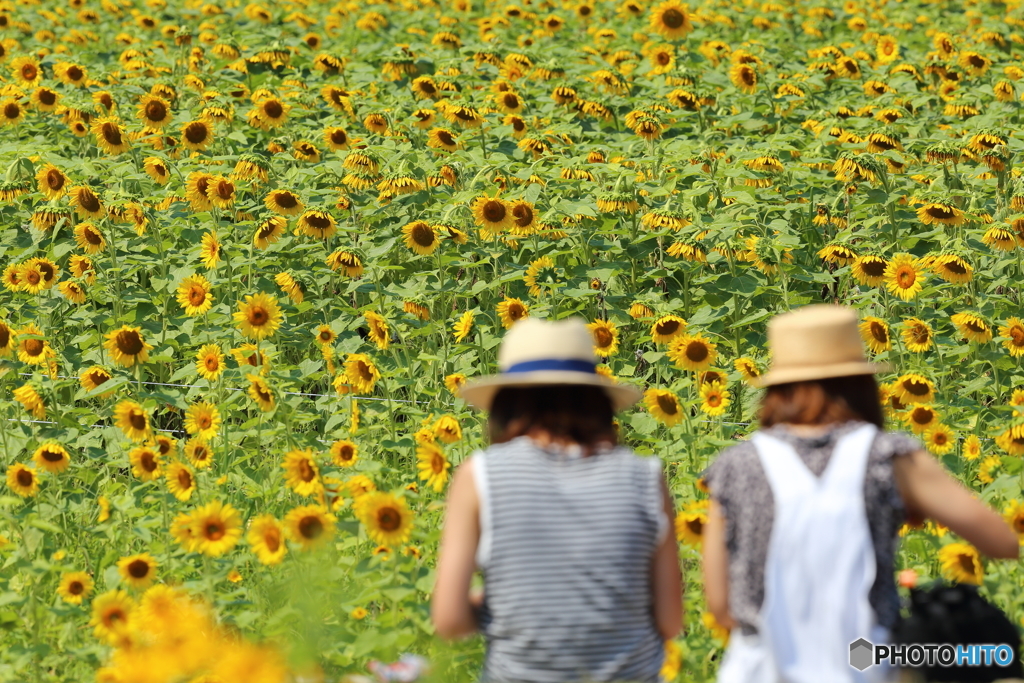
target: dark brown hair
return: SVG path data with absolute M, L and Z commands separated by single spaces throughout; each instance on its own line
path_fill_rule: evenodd
M 884 428 L 884 419 L 880 402 L 878 386 L 873 375 L 857 375 L 769 386 L 762 400 L 760 419 L 762 427 L 766 428 L 781 423 L 812 425 L 820 425 L 844 422 L 848 420 L 861 420 L 875 425 L 880 429 Z
M 617 444 L 612 403 L 606 392 L 599 387 L 584 385 L 540 385 L 520 387 L 506 387 L 499 389 L 491 404 L 488 426 L 491 443 L 502 443 L 526 434 L 533 428 L 543 429 L 556 439 L 566 439 L 589 449 L 602 443 Z

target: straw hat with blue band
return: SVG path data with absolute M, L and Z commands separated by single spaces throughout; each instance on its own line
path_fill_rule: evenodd
M 634 386 L 614 383 L 596 371 L 598 361 L 593 349 L 594 338 L 581 318 L 571 318 L 554 322 L 533 318 L 526 318 L 516 323 L 503 339 L 498 356 L 499 374 L 487 376 L 467 382 L 459 391 L 460 396 L 475 407 L 488 410 L 495 395 L 502 387 L 522 387 L 542 385 L 583 385 L 600 387 L 608 394 L 616 411 L 629 407 L 641 398 L 642 392 Z

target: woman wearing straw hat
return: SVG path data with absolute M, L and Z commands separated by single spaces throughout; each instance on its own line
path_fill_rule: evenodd
M 527 318 L 508 331 L 499 351 L 499 373 L 464 385 L 460 394 L 473 406 L 489 411 L 490 448 L 476 453 L 458 468 L 450 488 L 431 614 L 438 635 L 451 639 L 482 631 L 488 645 L 482 680 L 487 682 L 556 683 L 575 681 L 657 681 L 663 657 L 663 642 L 680 632 L 682 620 L 681 583 L 670 496 L 657 458 L 642 458 L 617 445 L 613 414 L 641 398 L 638 389 L 609 381 L 597 373 L 592 336 L 580 318 L 551 322 Z M 475 568 L 483 571 L 484 592 L 470 591 Z
M 719 622 L 733 631 L 719 672 L 718 683 L 809 683 L 883 680 L 887 672 L 875 666 L 862 673 L 849 664 L 850 644 L 861 638 L 884 644 L 900 613 L 894 577 L 894 559 L 898 530 L 905 520 L 919 523 L 929 518 L 948 527 L 990 557 L 1017 558 L 1018 539 L 1001 517 L 976 499 L 909 435 L 882 432 L 883 418 L 874 373 L 882 368 L 865 360 L 854 311 L 839 306 L 813 305 L 774 318 L 767 328 L 774 365 L 759 383 L 767 388 L 761 407 L 761 429 L 748 441 L 725 450 L 704 475 L 712 500 L 704 537 L 705 588 L 709 608 Z

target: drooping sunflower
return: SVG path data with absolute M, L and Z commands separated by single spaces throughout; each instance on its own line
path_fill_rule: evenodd
M 491 233 L 504 232 L 512 227 L 514 219 L 509 203 L 497 197 L 479 196 L 472 202 L 472 212 L 477 225 L 481 228 Z
M 404 498 L 387 492 L 373 491 L 359 499 L 357 509 L 357 513 L 371 539 L 379 544 L 391 546 L 406 543 L 410 537 L 413 526 L 413 514 L 409 509 Z
M 745 382 L 750 383 L 757 379 L 762 374 L 760 369 L 753 359 L 745 357 L 734 360 L 734 367 L 741 375 Z
M 669 40 L 676 40 L 686 36 L 693 28 L 689 15 L 688 5 L 681 4 L 675 0 L 666 0 L 651 10 L 649 21 L 650 28 Z
M 381 378 L 381 374 L 371 359 L 366 354 L 349 354 L 344 363 L 344 375 L 348 384 L 357 393 L 364 395 L 372 394 L 376 382 Z
M 424 220 L 417 220 L 407 224 L 402 228 L 402 232 L 405 236 L 405 243 L 408 248 L 419 255 L 428 255 L 434 252 L 440 244 L 438 237 L 430 223 Z
M 49 343 L 43 336 L 42 330 L 33 323 L 29 322 L 15 333 L 9 343 L 16 344 L 18 358 L 21 362 L 32 365 L 44 365 L 48 363 L 55 353 Z
M 148 352 L 154 348 L 145 341 L 141 328 L 124 325 L 122 327 L 107 334 L 104 346 L 116 363 L 125 367 L 131 367 L 148 361 Z
M 717 345 L 700 335 L 692 335 L 686 334 L 675 337 L 669 341 L 667 352 L 668 357 L 679 367 L 693 371 L 701 371 L 706 370 L 717 360 Z
M 702 400 L 700 406 L 701 411 L 710 416 L 720 416 L 724 414 L 726 409 L 731 402 L 731 393 L 721 383 L 717 382 L 702 382 L 700 388 L 700 395 Z
M 297 215 L 303 212 L 304 205 L 299 195 L 288 190 L 279 190 L 270 191 L 264 198 L 264 205 L 272 212 L 285 216 Z
M 312 238 L 324 240 L 332 236 L 336 233 L 336 221 L 332 215 L 326 211 L 317 209 L 308 209 L 303 212 L 297 221 L 296 225 L 300 232 L 305 235 Z
M 926 225 L 935 224 L 954 225 L 954 226 L 963 224 L 966 220 L 966 214 L 960 209 L 950 204 L 930 202 L 917 209 L 917 216 L 920 221 Z
M 997 445 L 1009 455 L 1013 457 L 1019 457 L 1024 456 L 1024 424 L 1018 424 L 1007 429 L 994 439 Z
M 203 554 L 212 557 L 218 557 L 231 550 L 241 537 L 243 524 L 241 514 L 232 506 L 219 501 L 213 501 L 195 510 L 192 514 L 192 536 L 194 540 L 194 549 Z
M 197 354 L 196 366 L 197 372 L 200 376 L 211 382 L 215 381 L 221 374 L 224 369 L 224 355 L 219 346 L 215 344 L 206 344 L 200 348 Z
M 183 125 L 181 129 L 181 145 L 186 149 L 192 151 L 204 151 L 212 144 L 214 137 L 213 127 L 205 120 L 200 119 L 188 122 Z
M 904 416 L 904 420 L 915 434 L 923 434 L 939 422 L 940 416 L 936 410 L 928 405 L 919 404 L 912 407 Z
M 196 481 L 194 473 L 190 467 L 178 461 L 174 461 L 168 465 L 164 472 L 169 492 L 178 500 L 184 502 L 188 501 L 196 489 Z
M 253 245 L 257 248 L 262 250 L 268 248 L 272 244 L 278 241 L 284 233 L 288 223 L 287 219 L 282 216 L 270 216 L 262 221 L 258 226 L 253 236 Z
M 888 291 L 898 296 L 904 301 L 908 301 L 916 297 L 921 292 L 925 278 L 920 261 L 909 253 L 895 254 L 886 267 L 884 273 L 886 287 Z
M 31 383 L 26 383 L 12 392 L 14 399 L 21 403 L 25 410 L 32 414 L 37 419 L 44 419 L 46 415 L 45 403 Z
M 6 479 L 8 487 L 15 493 L 24 498 L 35 496 L 39 490 L 39 477 L 37 471 L 33 468 L 20 463 L 16 463 L 7 468 Z
M 873 353 L 880 353 L 888 350 L 892 348 L 892 342 L 888 324 L 882 319 L 872 316 L 867 316 L 859 325 L 859 329 L 863 340 Z
M 244 336 L 252 339 L 261 340 L 273 335 L 281 325 L 282 315 L 276 298 L 261 292 L 254 295 L 247 295 L 244 302 L 239 303 L 239 310 L 233 313 L 233 317 L 239 329 Z
M 756 92 L 758 83 L 758 75 L 756 69 L 751 64 L 743 63 L 737 63 L 732 66 L 729 71 L 729 76 L 731 83 L 742 92 L 749 94 Z
M 142 481 L 154 481 L 162 475 L 162 459 L 157 451 L 153 448 L 149 446 L 139 446 L 129 451 L 129 461 L 132 467 L 132 473 Z
M 972 280 L 974 269 L 964 258 L 956 254 L 944 254 L 934 258 L 931 262 L 931 270 L 948 282 L 956 284 L 967 284 Z
M 663 424 L 670 427 L 678 423 L 683 418 L 683 409 L 676 395 L 671 391 L 663 389 L 649 388 L 644 392 L 644 402 L 653 417 Z
M 904 319 L 902 325 L 901 336 L 904 343 L 908 350 L 915 353 L 923 353 L 929 350 L 934 344 L 934 335 L 931 327 L 927 322 L 915 317 Z
M 529 315 L 529 309 L 527 305 L 519 299 L 506 297 L 502 302 L 498 303 L 496 309 L 502 324 L 505 329 L 510 329 L 513 324 Z
M 117 404 L 114 411 L 115 423 L 129 439 L 135 442 L 141 442 L 149 438 L 151 431 L 149 414 L 142 405 L 130 400 L 123 400 Z
M 79 247 L 89 254 L 96 254 L 103 250 L 106 246 L 106 242 L 100 230 L 91 222 L 84 222 L 77 225 L 74 230 L 75 240 Z
M 81 217 L 86 218 L 98 218 L 106 215 L 106 208 L 98 195 L 90 188 L 86 186 L 76 186 L 69 191 L 69 201 Z
M 121 558 L 116 564 L 123 582 L 136 589 L 143 589 L 147 587 L 155 580 L 158 563 L 149 553 L 141 553 Z
M 312 450 L 307 449 L 288 451 L 281 466 L 285 471 L 285 478 L 287 486 L 300 495 L 307 496 L 316 494 L 321 490 L 322 484 L 319 477 L 319 469 Z
M 462 431 L 461 426 L 456 418 L 451 415 L 444 415 L 437 420 L 432 429 L 435 436 L 442 441 L 449 444 L 459 441 L 462 437 Z
M 984 576 L 984 569 L 977 550 L 971 545 L 964 543 L 949 543 L 938 550 L 938 556 L 941 572 L 945 578 L 956 582 L 980 585 Z
M 888 263 L 884 258 L 876 255 L 869 254 L 857 257 L 853 263 L 851 269 L 855 279 L 862 285 L 873 287 L 878 286 L 885 281 L 885 275 Z
M 92 592 L 94 583 L 90 575 L 85 572 L 69 572 L 62 574 L 57 590 L 57 592 L 64 602 L 75 605 L 80 605 L 85 598 Z
M 985 320 L 976 314 L 967 312 L 962 312 L 951 315 L 951 320 L 963 337 L 971 341 L 979 343 L 986 343 L 992 340 L 992 329 Z
M 124 590 L 111 590 L 95 598 L 92 602 L 91 618 L 89 624 L 94 627 L 94 634 L 98 639 L 111 643 L 119 641 L 128 631 L 131 618 L 135 609 L 135 603 Z
M 449 129 L 437 127 L 432 129 L 428 132 L 427 139 L 427 146 L 434 149 L 442 150 L 448 152 L 453 152 L 461 148 L 461 144 L 457 135 Z
M 666 315 L 657 319 L 653 324 L 651 328 L 651 333 L 652 339 L 655 343 L 666 344 L 678 335 L 683 333 L 687 324 L 683 318 L 673 315 Z
M 284 528 L 276 518 L 269 514 L 262 514 L 251 521 L 246 538 L 254 553 L 263 565 L 271 566 L 279 564 L 287 553 Z
M 1001 457 L 993 455 L 983 459 L 979 465 L 977 479 L 981 484 L 989 484 L 993 483 L 996 475 L 1002 463 Z
M 1020 357 L 1024 356 L 1024 320 L 1017 317 L 1012 317 L 1007 320 L 1005 325 L 999 327 L 999 335 L 1003 339 L 1002 344 L 1007 350 L 1012 357 Z
M 276 399 L 272 390 L 266 382 L 260 377 L 254 374 L 245 374 L 250 383 L 247 391 L 248 395 L 256 402 L 262 411 L 267 412 L 273 410 L 276 404 Z
M 457 395 L 459 388 L 465 384 L 469 380 L 463 373 L 454 373 L 445 377 L 444 382 L 445 386 L 448 390 L 450 392 Z
M 419 479 L 423 481 L 437 493 L 442 491 L 449 478 L 450 463 L 440 447 L 432 443 L 420 443 L 417 448 L 417 465 Z
M 907 405 L 916 404 L 927 404 L 934 401 L 935 395 L 933 382 L 920 374 L 908 373 L 900 376 L 893 385 L 893 392 L 899 398 L 901 402 Z
M 374 311 L 365 311 L 363 315 L 369 327 L 367 335 L 370 340 L 377 345 L 379 349 L 384 350 L 388 348 L 390 341 L 390 332 L 387 323 L 383 317 Z
M 48 442 L 39 446 L 35 451 L 33 455 L 33 461 L 43 469 L 51 473 L 58 473 L 63 471 L 70 466 L 70 457 L 66 449 L 60 444 L 53 442 Z
M 284 524 L 288 537 L 295 542 L 300 544 L 303 550 L 312 550 L 324 544 L 333 536 L 334 532 L 336 519 L 324 507 L 317 505 L 295 507 L 285 516 Z
M 203 276 L 198 274 L 194 274 L 183 279 L 176 289 L 176 299 L 188 316 L 196 316 L 201 315 L 209 311 L 213 304 L 212 288 L 209 281 Z
M 599 356 L 606 358 L 614 354 L 618 351 L 619 343 L 619 336 L 618 329 L 614 322 L 607 320 L 599 319 L 586 325 L 594 340 L 594 353 Z

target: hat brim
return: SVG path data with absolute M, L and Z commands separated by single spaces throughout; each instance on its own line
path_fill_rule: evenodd
M 459 396 L 478 409 L 489 410 L 495 396 L 502 387 L 521 387 L 547 385 L 570 385 L 593 386 L 601 388 L 609 395 L 614 411 L 618 412 L 636 403 L 642 396 L 642 392 L 634 386 L 614 383 L 601 375 L 572 371 L 543 370 L 531 372 L 493 375 L 469 381 L 459 389 Z
M 864 361 L 858 361 L 817 366 L 772 369 L 764 375 L 751 381 L 755 387 L 765 387 L 788 383 L 849 376 L 866 375 L 872 375 L 889 371 L 889 365 Z

